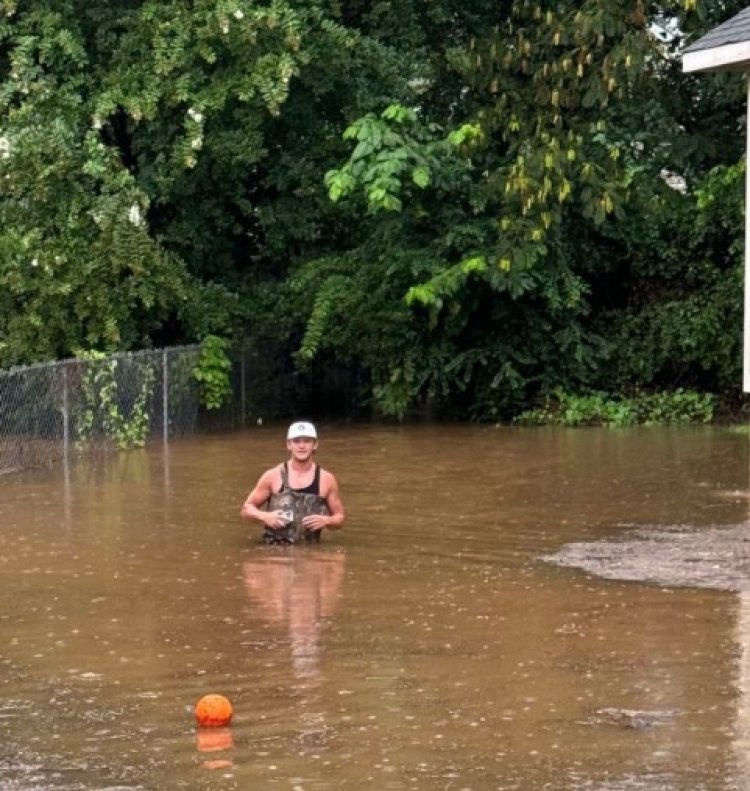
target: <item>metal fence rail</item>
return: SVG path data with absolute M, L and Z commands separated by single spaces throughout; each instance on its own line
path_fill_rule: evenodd
M 164 440 L 196 432 L 236 427 L 244 423 L 247 416 L 247 349 L 234 355 L 232 375 L 233 395 L 223 408 L 209 413 L 200 403 L 199 386 L 192 373 L 201 349 L 197 345 L 115 355 L 100 359 L 76 359 L 21 367 L 0 371 L 0 475 L 40 466 L 47 466 L 93 451 L 125 449 L 141 446 L 156 438 Z

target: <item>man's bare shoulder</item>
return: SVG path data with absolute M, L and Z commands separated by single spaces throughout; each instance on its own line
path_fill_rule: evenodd
M 272 489 L 276 488 L 276 484 L 281 480 L 281 471 L 284 464 L 279 464 L 264 471 L 258 481 L 258 487 Z
M 336 478 L 333 473 L 321 467 L 320 474 L 320 485 L 321 493 L 324 494 L 329 491 L 338 489 L 338 483 Z

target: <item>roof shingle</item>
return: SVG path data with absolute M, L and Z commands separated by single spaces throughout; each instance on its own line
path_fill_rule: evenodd
M 685 53 L 711 49 L 737 43 L 750 42 L 750 6 L 717 27 L 710 31 L 685 49 Z

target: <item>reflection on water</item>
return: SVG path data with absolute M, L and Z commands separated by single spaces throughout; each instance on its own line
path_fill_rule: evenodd
M 229 752 L 235 746 L 231 728 L 225 727 L 217 728 L 198 728 L 196 735 L 196 747 L 199 752 L 208 754 L 203 761 L 203 767 L 210 770 L 228 770 L 234 768 L 234 763 Z
M 339 595 L 344 573 L 345 554 L 338 552 L 327 552 L 301 547 L 297 551 L 281 550 L 284 554 L 271 555 L 244 561 L 245 585 L 256 609 L 264 619 L 287 630 L 289 635 L 292 665 L 301 690 L 317 686 L 320 674 L 320 633 L 324 620 L 332 615 Z
M 262 427 L 241 434 L 192 440 L 0 481 L 0 721 L 0 787 L 14 790 L 322 788 L 364 786 L 375 789 L 725 789 L 750 787 L 750 631 L 745 593 L 604 578 L 543 561 L 571 543 L 635 536 L 640 528 L 686 526 L 700 535 L 748 524 L 748 438 L 718 429 L 561 431 L 449 426 L 407 428 L 321 427 L 320 463 L 336 471 L 350 516 L 345 530 L 327 535 L 320 547 L 264 548 L 259 533 L 238 517 L 240 504 L 261 472 L 285 454 L 282 430 Z M 210 691 L 229 696 L 236 711 L 230 729 L 197 730 L 193 718 L 194 701 Z
M 321 680 L 321 631 L 325 623 L 333 614 L 339 595 L 344 574 L 345 556 L 343 552 L 327 551 L 302 546 L 282 549 L 267 548 L 263 555 L 244 562 L 245 585 L 256 612 L 268 623 L 288 634 L 291 663 L 295 680 L 290 688 L 299 694 L 300 714 L 300 741 L 313 744 L 319 749 L 330 727 L 320 697 L 317 693 Z

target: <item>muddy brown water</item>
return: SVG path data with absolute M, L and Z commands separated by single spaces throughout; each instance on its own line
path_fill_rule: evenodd
M 239 506 L 261 471 L 284 456 L 283 427 L 263 427 L 236 434 L 187 440 L 59 469 L 0 478 L 0 789 L 39 789 L 458 789 L 750 789 L 750 601 L 745 564 L 749 520 L 748 436 L 725 429 L 552 430 L 454 426 L 397 428 L 322 426 L 319 462 L 337 473 L 349 515 L 347 526 L 316 547 L 271 548 L 258 545 L 259 528 L 239 520 Z M 231 698 L 236 715 L 227 729 L 198 730 L 191 712 L 200 695 L 217 691 Z

